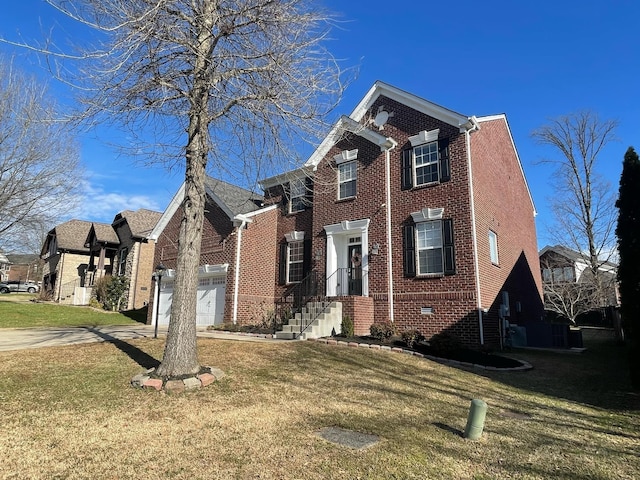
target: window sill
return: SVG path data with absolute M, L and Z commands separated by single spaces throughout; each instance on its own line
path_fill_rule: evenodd
M 443 182 L 436 181 L 438 182 L 433 182 L 425 184 L 414 186 L 411 189 L 411 191 L 424 189 L 425 188 L 433 187 L 441 184 Z
M 430 273 L 428 274 L 416 274 L 415 278 L 422 279 L 442 278 L 445 277 L 445 273 Z
M 335 203 L 343 203 L 353 201 L 357 199 L 357 196 L 351 196 L 353 197 L 349 197 L 335 200 Z

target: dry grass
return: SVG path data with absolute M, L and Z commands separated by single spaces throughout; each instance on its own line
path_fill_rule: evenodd
M 566 386 L 573 381 L 600 390 L 589 377 L 606 356 L 618 351 L 609 345 L 580 356 L 534 353 L 518 354 L 540 367 L 530 372 L 477 374 L 404 355 L 328 346 L 309 342 L 280 344 L 199 340 L 200 362 L 224 369 L 226 378 L 202 390 L 175 396 L 130 388 L 128 380 L 142 368 L 112 343 L 0 353 L 0 478 L 183 479 L 377 479 L 441 478 L 446 479 L 628 479 L 640 476 L 638 397 L 626 391 L 627 383 L 598 374 L 607 391 L 583 394 Z M 380 436 L 382 442 L 362 452 L 326 442 L 315 435 L 325 426 L 338 426 Z M 471 398 L 482 398 L 490 405 L 484 433 L 480 442 L 461 439 Z M 163 341 L 143 338 L 130 344 L 160 359 Z M 608 364 L 615 369 L 618 361 L 614 354 Z

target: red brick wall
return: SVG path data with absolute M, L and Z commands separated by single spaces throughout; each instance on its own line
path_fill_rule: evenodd
M 350 296 L 348 297 L 337 297 L 336 300 L 342 303 L 342 312 L 343 318 L 349 316 L 354 324 L 354 335 L 370 335 L 370 327 L 374 322 L 374 301 L 372 297 Z
M 399 146 L 391 152 L 392 241 L 394 294 L 394 319 L 399 329 L 417 328 L 429 336 L 444 329 L 452 329 L 468 340 L 470 344 L 478 344 L 478 325 L 476 313 L 475 284 L 465 138 L 457 128 L 434 119 L 382 96 L 372 105 L 371 112 L 377 112 L 380 105 L 394 114 L 380 133 L 397 141 Z M 379 147 L 353 134 L 339 142 L 328 154 L 317 170 L 318 181 L 324 188 L 315 192 L 313 225 L 314 249 L 321 247 L 326 258 L 326 242 L 323 227 L 343 220 L 370 219 L 369 244 L 380 243 L 380 254 L 370 256 L 369 273 L 369 294 L 374 300 L 375 322 L 388 321 L 387 275 L 387 241 L 385 219 L 385 154 Z M 425 207 L 444 207 L 444 218 L 453 218 L 457 274 L 432 278 L 405 278 L 403 272 L 402 226 L 411 221 L 410 214 Z M 401 150 L 410 145 L 407 139 L 423 130 L 431 130 L 440 128 L 440 138 L 450 137 L 451 180 L 442 184 L 405 191 L 401 190 Z M 344 150 L 350 150 L 358 148 L 358 174 L 357 199 L 337 202 L 335 166 L 331 165 L 333 156 Z M 421 315 L 421 306 L 434 308 L 434 315 Z
M 482 307 L 489 309 L 485 324 L 485 337 L 490 344 L 498 341 L 497 311 L 502 301 L 501 291 L 509 291 L 509 297 L 512 323 L 523 323 L 540 320 L 542 314 L 541 283 L 534 215 L 534 209 L 513 146 L 505 119 L 498 118 L 493 120 L 480 122 L 480 130 L 471 134 L 471 144 L 474 194 Z M 493 265 L 490 258 L 488 233 L 491 229 L 498 235 L 499 265 Z M 518 313 L 517 302 L 521 308 Z

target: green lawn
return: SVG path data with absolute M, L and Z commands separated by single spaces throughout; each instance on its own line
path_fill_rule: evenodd
M 588 350 L 581 355 L 520 351 L 511 354 L 535 365 L 531 371 L 513 373 L 463 370 L 407 355 L 305 342 L 261 343 L 200 339 L 198 343 L 200 363 L 221 368 L 227 377 L 204 389 L 175 396 L 131 388 L 128 381 L 143 369 L 137 362 L 149 355 L 160 359 L 164 346 L 163 339 L 137 339 L 124 345 L 107 343 L 0 353 L 0 478 L 183 479 L 537 479 L 595 480 L 640 478 L 640 403 L 638 394 L 630 390 L 622 350 L 607 332 L 589 332 L 585 339 Z M 319 430 L 330 425 L 380 436 L 380 443 L 359 452 L 327 442 L 316 435 Z M 483 437 L 475 442 L 461 438 L 472 398 L 484 399 L 489 406 Z
M 0 328 L 56 327 L 92 326 L 136 324 L 145 320 L 146 312 L 141 310 L 123 314 L 97 310 L 89 307 L 71 306 L 60 305 L 52 303 L 38 303 L 30 301 L 36 296 L 27 294 L 12 294 L 0 295 Z

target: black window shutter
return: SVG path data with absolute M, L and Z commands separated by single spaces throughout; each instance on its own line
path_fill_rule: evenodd
M 307 207 L 311 207 L 313 203 L 313 179 L 310 177 L 306 177 L 305 181 L 306 189 L 306 205 Z
M 445 182 L 449 181 L 451 177 L 450 166 L 449 143 L 449 138 L 444 138 L 439 140 L 438 141 L 439 156 L 440 166 L 440 182 Z
M 283 193 L 281 201 L 282 211 L 285 216 L 289 213 L 289 207 L 290 189 L 290 185 L 291 184 L 287 183 L 282 185 L 283 191 Z
M 305 278 L 309 272 L 310 274 L 311 268 L 311 261 L 312 253 L 311 248 L 312 244 L 311 239 L 305 239 L 303 246 L 303 275 Z
M 412 166 L 413 156 L 413 148 L 410 148 L 402 150 L 401 155 L 401 190 L 407 190 L 413 188 L 413 170 Z
M 287 243 L 282 243 L 278 246 L 280 247 L 279 258 L 279 276 L 278 281 L 279 285 L 285 285 L 287 282 L 286 274 L 287 252 Z
M 453 234 L 453 219 L 445 219 L 442 223 L 443 231 L 444 269 L 444 275 L 452 275 L 456 273 L 455 264 L 454 239 Z
M 416 273 L 416 263 L 415 240 L 415 229 L 414 225 L 407 225 L 403 227 L 403 255 L 404 275 L 407 277 L 415 277 Z

